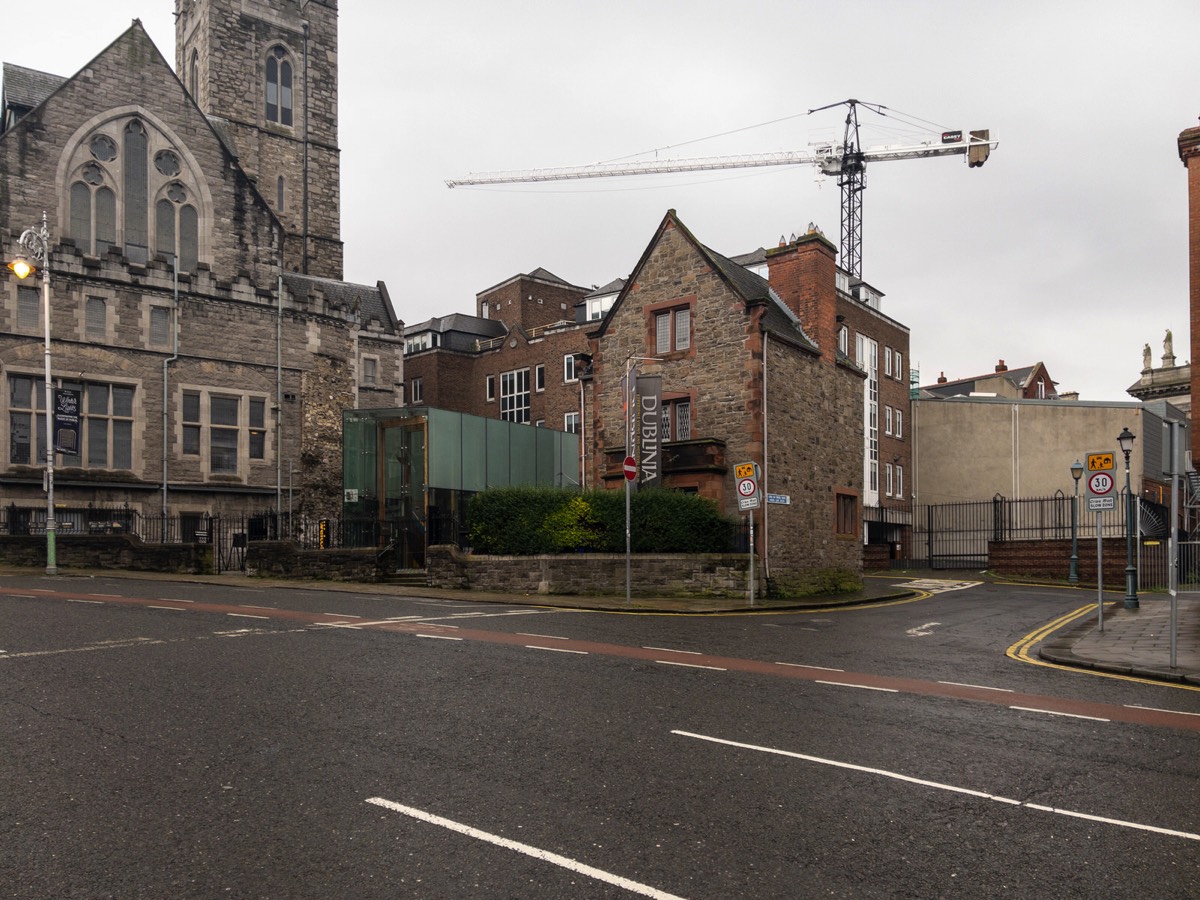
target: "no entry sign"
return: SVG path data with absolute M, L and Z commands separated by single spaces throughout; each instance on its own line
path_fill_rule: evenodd
M 637 465 L 634 456 L 626 456 L 623 462 L 623 470 L 624 476 L 627 481 L 633 481 L 637 475 Z

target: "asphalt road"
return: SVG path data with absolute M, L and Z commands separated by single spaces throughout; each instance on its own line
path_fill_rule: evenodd
M 0 588 L 0 897 L 784 897 L 1199 896 L 1200 881 L 1200 691 L 1028 664 L 1005 654 L 1020 639 L 1085 601 L 1078 592 L 986 585 L 960 586 L 905 603 L 819 613 L 689 617 L 619 615 L 364 594 L 110 578 L 7 578 Z

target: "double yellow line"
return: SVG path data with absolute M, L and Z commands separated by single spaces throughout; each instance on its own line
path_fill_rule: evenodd
M 1096 611 L 1096 603 L 1091 603 L 1057 618 L 1016 642 L 1007 649 L 1006 655 L 1015 660 L 1045 667 L 1126 681 L 1194 691 L 1200 691 L 1200 687 L 1163 680 L 1151 679 L 1047 662 L 1030 655 L 1031 649 L 1056 631 Z M 1110 601 L 1105 605 L 1110 607 L 1115 605 L 1115 601 Z

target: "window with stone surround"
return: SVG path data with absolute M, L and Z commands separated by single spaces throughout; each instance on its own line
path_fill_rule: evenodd
M 100 382 L 55 381 L 54 388 L 80 392 L 81 398 L 78 453 L 61 454 L 62 466 L 93 469 L 132 469 L 132 445 L 135 386 Z M 45 388 L 43 379 L 34 376 L 14 374 L 9 376 L 10 464 L 31 465 L 45 460 Z
M 675 351 L 688 350 L 691 346 L 690 317 L 691 309 L 689 304 L 671 309 L 659 311 L 654 314 L 655 342 L 655 354 L 659 355 Z
M 840 535 L 855 536 L 859 533 L 858 497 L 854 494 L 842 491 L 835 491 L 835 533 Z
M 138 116 L 127 116 L 98 124 L 70 151 L 67 236 L 87 256 L 102 256 L 115 246 L 133 263 L 144 264 L 154 257 L 176 262 L 180 271 L 192 272 L 201 258 L 200 218 L 198 204 L 200 179 L 166 135 Z
M 182 391 L 181 430 L 181 455 L 200 457 L 201 466 L 211 474 L 244 475 L 247 461 L 262 461 L 266 459 L 267 415 L 267 397 L 234 391 L 197 389 Z
M 38 333 L 41 320 L 41 294 L 37 288 L 25 285 L 19 285 L 17 291 L 17 331 L 25 333 Z
M 107 337 L 107 305 L 103 297 L 87 297 L 85 305 L 85 332 L 87 340 L 100 341 L 105 341 Z
M 690 399 L 664 399 L 662 405 L 662 440 L 665 442 L 690 440 L 692 436 L 692 412 Z
M 265 65 L 265 117 L 268 122 L 289 127 L 293 126 L 293 67 L 289 56 L 284 47 L 277 45 L 269 49 Z

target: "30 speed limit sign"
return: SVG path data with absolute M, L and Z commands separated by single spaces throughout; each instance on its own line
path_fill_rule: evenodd
M 1087 488 L 1089 496 L 1104 496 L 1109 494 L 1114 488 L 1115 482 L 1111 474 L 1107 472 L 1095 472 L 1088 477 Z

